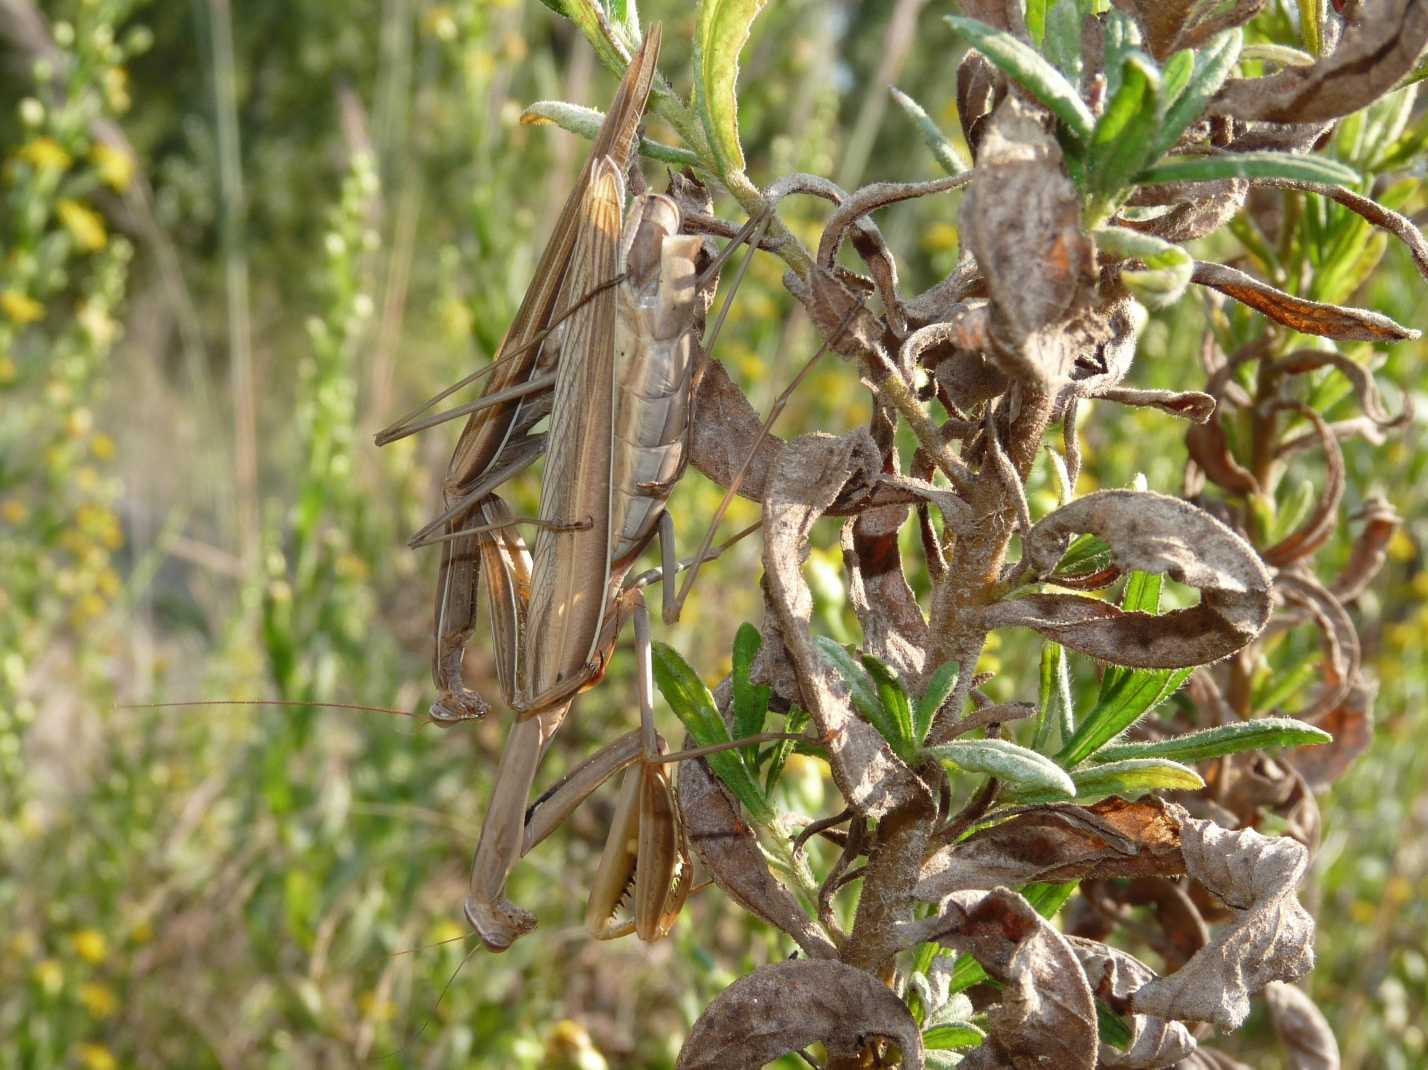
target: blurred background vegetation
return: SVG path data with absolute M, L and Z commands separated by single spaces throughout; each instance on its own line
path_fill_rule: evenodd
M 697 896 L 666 943 L 592 943 L 579 923 L 611 804 L 600 798 L 515 872 L 513 896 L 536 909 L 542 928 L 501 958 L 468 952 L 459 902 L 504 727 L 496 719 L 444 732 L 380 713 L 301 705 L 339 701 L 425 710 L 435 554 L 408 552 L 403 539 L 433 511 L 455 426 L 376 451 L 372 432 L 490 356 L 519 300 L 550 222 L 586 150 L 571 134 L 518 121 L 526 104 L 551 97 L 603 108 L 615 81 L 569 24 L 529 0 L 195 0 L 190 4 L 116 0 L 0 0 L 0 1038 L 0 1067 L 668 1066 L 697 1011 L 733 978 L 789 949 L 711 892 Z M 1413 430 L 1383 443 L 1348 443 L 1349 509 L 1377 490 L 1409 518 L 1360 622 L 1381 684 L 1374 747 L 1324 801 L 1325 840 L 1311 880 L 1322 923 L 1312 992 L 1337 1028 L 1347 1067 L 1423 1067 L 1428 996 L 1428 766 L 1426 680 L 1428 456 Z M 784 0 L 763 14 L 744 60 L 741 125 L 755 182 L 803 169 L 841 182 L 932 177 L 937 167 L 885 90 L 894 81 L 954 132 L 955 44 L 925 0 L 881 4 Z M 775 261 L 756 261 L 716 354 L 764 406 L 817 344 L 813 330 L 781 288 Z M 1177 493 L 1185 460 L 1182 425 L 1158 413 L 1100 406 L 1081 428 L 1088 461 L 1080 492 L 1146 475 L 1151 488 Z M 1331 230 L 1337 216 L 1305 211 L 1303 256 L 1328 258 L 1355 300 L 1422 329 L 1424 284 L 1399 246 Z M 709 571 L 670 641 L 712 681 L 724 673 L 737 624 L 757 615 L 757 547 L 743 544 Z M 955 197 L 899 207 L 880 221 L 915 293 L 950 269 L 958 253 Z M 1207 305 L 1194 293 L 1146 332 L 1134 384 L 1197 388 Z M 623 654 L 556 743 L 549 777 L 634 721 L 629 658 Z M 854 369 L 828 359 L 796 397 L 779 430 L 842 429 L 867 419 Z M 1355 165 L 1393 173 L 1394 203 L 1410 214 L 1428 206 L 1414 159 L 1428 122 L 1415 114 L 1393 157 L 1341 130 L 1337 152 Z M 812 561 L 823 632 L 853 641 L 833 535 Z M 666 21 L 663 73 L 686 91 L 692 5 L 663 0 L 641 14 Z M 1373 358 L 1392 401 L 1428 387 L 1421 341 Z M 673 499 L 686 543 L 697 537 L 720 494 L 693 472 Z M 783 805 L 813 816 L 825 806 L 822 768 L 796 756 Z M 1266 1029 L 1252 1027 L 1224 1046 L 1258 1067 L 1280 1066 Z M 1031 648 L 989 651 L 1007 689 L 1029 691 Z M 298 706 L 132 707 L 198 698 L 272 698 Z M 817 234 L 824 207 L 791 201 L 785 217 L 807 239 Z M 1294 43 L 1291 15 L 1273 4 L 1255 32 Z M 1288 671 L 1317 652 L 1285 644 L 1265 673 Z M 480 650 L 467 663 L 487 694 L 499 693 Z M 738 505 L 728 531 L 754 515 Z

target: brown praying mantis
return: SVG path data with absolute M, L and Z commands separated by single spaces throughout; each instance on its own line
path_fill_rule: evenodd
M 475 857 L 464 912 L 487 946 L 501 951 L 534 925 L 533 917 L 505 899 L 504 884 L 515 861 L 549 833 L 600 783 L 632 764 L 590 898 L 588 921 L 596 935 L 609 938 L 633 930 L 648 941 L 666 934 L 690 889 L 692 865 L 653 719 L 649 632 L 640 579 L 627 583 L 627 572 L 658 530 L 662 533 L 664 578 L 676 570 L 664 501 L 686 465 L 692 382 L 702 356 L 696 336 L 699 237 L 680 234 L 680 209 L 668 196 L 643 194 L 623 221 L 624 178 L 639 118 L 653 79 L 660 37 L 656 26 L 631 62 L 583 172 L 556 225 L 526 296 L 496 356 L 485 392 L 478 402 L 435 418 L 416 419 L 450 390 L 378 436 L 379 445 L 456 414 L 471 413 L 447 471 L 445 512 L 411 540 L 442 543 L 433 673 L 439 692 L 431 718 L 447 723 L 484 715 L 489 705 L 461 681 L 462 654 L 475 628 L 478 584 L 484 575 L 500 687 L 518 718 L 509 731 Z M 526 810 L 537 766 L 577 693 L 599 681 L 623 623 L 634 616 L 642 727 L 600 750 Z M 515 518 L 493 490 L 543 453 L 546 459 L 533 553 L 514 530 Z M 633 922 L 615 923 L 615 911 L 633 886 Z M 672 583 L 664 584 L 665 618 L 673 617 Z M 548 415 L 549 431 L 534 430 Z

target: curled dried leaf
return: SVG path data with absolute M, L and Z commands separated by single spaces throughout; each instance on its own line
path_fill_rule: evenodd
M 862 628 L 865 651 L 890 663 L 903 679 L 916 684 L 922 677 L 929 640 L 928 628 L 915 596 L 904 575 L 897 535 L 908 514 L 905 505 L 866 511 L 844 525 L 842 539 L 844 564 L 849 578 L 848 597 Z
M 1357 630 L 1342 603 L 1311 574 L 1301 570 L 1280 572 L 1275 578 L 1275 592 L 1287 602 L 1306 611 L 1320 630 L 1325 657 L 1322 691 L 1313 706 L 1298 716 L 1311 722 L 1320 715 L 1335 708 L 1346 699 L 1353 684 L 1360 676 L 1362 652 Z
M 938 901 L 952 892 L 1094 877 L 1176 876 L 1185 872 L 1180 852 L 1178 823 L 1160 800 L 1151 797 L 1132 803 L 1114 797 L 1088 808 L 1065 805 L 1045 806 L 1023 813 L 941 849 L 923 864 L 916 895 L 924 901 Z
M 1288 757 L 1312 791 L 1323 791 L 1333 784 L 1372 743 L 1373 708 L 1377 686 L 1360 678 L 1355 681 L 1339 704 L 1315 718 L 1314 725 L 1331 734 L 1332 740 L 1324 746 L 1298 749 Z
M 1338 47 L 1328 56 L 1309 67 L 1290 67 L 1265 78 L 1235 79 L 1226 83 L 1211 105 L 1214 112 L 1242 119 L 1301 124 L 1337 119 L 1361 109 L 1391 89 L 1411 68 L 1428 41 L 1428 5 L 1419 0 L 1391 0 L 1348 26 Z
M 1230 3 L 1207 5 L 1194 0 L 1117 0 L 1116 6 L 1133 13 L 1143 28 L 1152 54 L 1161 61 L 1179 49 L 1200 47 L 1217 33 L 1242 25 L 1257 15 L 1264 6 L 1265 0 L 1234 0 Z
M 1100 1049 L 1099 1065 L 1108 1070 L 1154 1070 L 1169 1066 L 1193 1052 L 1197 1043 L 1184 1024 L 1143 1015 L 1133 1015 L 1132 1041 L 1123 1051 L 1103 1042 Z M 1095 995 L 1118 1013 L 1128 1013 L 1130 995 L 1157 977 L 1150 968 L 1129 954 L 1096 941 L 1069 936 L 1068 942 L 1078 958 Z
M 1118 490 L 1093 493 L 1053 512 L 1034 525 L 1022 551 L 1036 576 L 1049 576 L 1075 533 L 1092 532 L 1106 541 L 1121 569 L 1165 574 L 1202 592 L 1199 605 L 1159 615 L 1126 611 L 1102 601 L 1070 594 L 1044 594 L 996 603 L 985 611 L 982 618 L 989 627 L 1028 626 L 1056 642 L 1115 664 L 1147 668 L 1167 668 L 1206 664 L 1222 659 L 1247 644 L 1263 629 L 1270 612 L 1270 577 L 1255 551 L 1235 532 L 1203 510 L 1177 499 L 1155 493 Z
M 1364 520 L 1364 527 L 1354 542 L 1348 562 L 1343 570 L 1330 586 L 1331 593 L 1344 604 L 1350 602 L 1364 591 L 1381 570 L 1386 559 L 1388 545 L 1402 523 L 1402 518 L 1386 499 L 1375 496 L 1367 501 L 1356 519 Z
M 1309 406 L 1297 401 L 1285 401 L 1272 405 L 1272 411 L 1285 410 L 1297 412 L 1309 420 L 1322 446 L 1327 463 L 1327 476 L 1323 490 L 1310 513 L 1298 528 L 1270 547 L 1261 552 L 1266 563 L 1277 568 L 1283 568 L 1309 557 L 1328 540 L 1337 526 L 1338 512 L 1345 488 L 1345 469 L 1343 455 L 1337 440 L 1320 414 Z
M 1208 394 L 1196 391 L 1180 391 L 1114 387 L 1102 391 L 1095 395 L 1098 399 L 1131 406 L 1153 407 L 1198 424 L 1206 423 L 1214 416 L 1216 400 Z
M 903 1066 L 916 1070 L 924 1065 L 919 1027 L 901 1000 L 873 975 L 833 960 L 794 960 L 764 966 L 727 987 L 695 1021 L 676 1061 L 676 1070 L 758 1070 L 781 1056 L 815 1043 L 825 1044 L 832 1058 L 852 1058 L 865 1051 L 868 1040 L 881 1037 L 898 1044 Z
M 809 958 L 831 958 L 837 954 L 833 945 L 800 908 L 794 896 L 771 873 L 753 830 L 740 819 L 738 808 L 702 758 L 682 763 L 679 780 L 678 800 L 687 836 L 709 873 L 721 889 L 744 908 L 791 936 Z
M 1192 281 L 1219 291 L 1262 313 L 1271 319 L 1302 333 L 1342 340 L 1395 341 L 1418 338 L 1422 332 L 1400 325 L 1385 315 L 1365 309 L 1321 303 L 1293 296 L 1234 268 L 1223 265 L 1196 261 Z
M 1296 899 L 1296 891 L 1309 862 L 1306 847 L 1286 837 L 1268 838 L 1248 829 L 1235 832 L 1187 815 L 1180 822 L 1182 851 L 1188 873 L 1222 901 L 1231 912 L 1231 921 L 1180 969 L 1137 990 L 1131 998 L 1131 1010 L 1168 1020 L 1211 1022 L 1226 1030 L 1240 1027 L 1249 1011 L 1249 997 L 1273 980 L 1295 980 L 1313 967 L 1314 920 Z
M 775 613 L 777 629 L 798 677 L 803 707 L 808 710 L 826 743 L 833 776 L 846 801 L 862 814 L 876 818 L 926 795 L 927 789 L 871 725 L 854 714 L 843 683 L 814 647 L 809 625 L 813 598 L 801 571 L 810 529 L 858 468 L 871 469 L 873 479 L 882 462 L 866 431 L 838 438 L 826 435 L 806 435 L 786 445 L 774 467 L 764 505 L 764 563 L 767 595 Z
M 1428 279 L 1428 241 L 1411 219 L 1369 198 L 1342 187 L 1325 183 L 1307 182 L 1277 179 L 1256 180 L 1255 185 L 1314 193 L 1331 199 L 1357 214 L 1373 225 L 1388 232 L 1404 243 L 1421 275 Z
M 1266 986 L 1265 996 L 1275 1030 L 1289 1057 L 1289 1070 L 1340 1070 L 1340 1054 L 1336 1038 L 1324 1015 L 1310 997 L 1298 987 L 1275 980 Z
M 1064 936 L 1048 923 L 1021 896 L 1003 887 L 989 892 L 958 892 L 949 897 L 940 916 L 902 924 L 903 943 L 911 944 L 934 940 L 975 957 L 991 977 L 1003 984 L 999 1002 L 988 1011 L 989 1035 L 986 1042 L 962 1065 L 972 1067 L 1055 1067 L 1059 1070 L 1094 1070 L 1098 1051 L 1096 1014 L 1091 990 L 1078 959 Z
M 1331 350 L 1304 349 L 1296 351 L 1274 361 L 1272 367 L 1274 371 L 1294 375 L 1304 374 L 1330 365 L 1349 380 L 1358 401 L 1366 416 L 1377 426 L 1387 428 L 1403 426 L 1411 421 L 1413 413 L 1411 397 L 1405 395 L 1403 412 L 1393 415 L 1386 407 L 1369 370 L 1344 354 Z

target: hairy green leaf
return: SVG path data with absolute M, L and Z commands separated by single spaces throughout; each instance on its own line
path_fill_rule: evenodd
M 1243 35 L 1238 27 L 1217 35 L 1196 53 L 1192 74 L 1185 89 L 1166 108 L 1151 158 L 1157 158 L 1175 145 L 1184 131 L 1201 115 L 1209 101 L 1219 90 L 1237 62 L 1243 42 Z
M 700 0 L 696 17 L 693 63 L 695 105 L 705 129 L 721 175 L 742 171 L 746 165 L 739 134 L 736 90 L 740 54 L 749 37 L 752 24 L 765 5 L 766 0 Z
M 1290 155 L 1272 152 L 1248 152 L 1244 153 L 1226 153 L 1210 156 L 1176 156 L 1141 171 L 1135 182 L 1142 184 L 1217 181 L 1238 178 L 1261 178 L 1324 183 L 1349 187 L 1359 181 L 1359 175 L 1341 163 L 1321 157 Z
M 913 730 L 915 742 L 920 746 L 925 740 L 937 712 L 948 699 L 955 687 L 959 676 L 959 662 L 950 660 L 937 669 L 932 675 L 924 693 L 918 702 L 914 712 Z
M 862 665 L 840 644 L 827 636 L 814 636 L 814 641 L 820 653 L 838 672 L 849 689 L 852 700 L 859 713 L 883 733 L 883 729 L 879 724 L 879 720 L 886 720 L 886 714 L 878 697 L 875 685 Z
M 734 731 L 735 738 L 744 738 L 761 733 L 764 729 L 771 691 L 769 687 L 754 684 L 751 679 L 752 665 L 762 646 L 762 636 L 756 627 L 746 622 L 739 627 L 733 646 L 731 675 Z M 749 747 L 743 751 L 746 762 L 755 758 L 755 748 Z
M 961 174 L 970 168 L 970 162 L 966 160 L 955 144 L 946 137 L 931 117 L 919 103 L 893 85 L 890 90 L 894 100 L 917 126 L 924 142 L 939 165 L 950 175 Z
M 1088 191 L 1099 205 L 1114 205 L 1116 194 L 1133 182 L 1136 175 L 1152 157 L 1157 119 L 1156 99 L 1159 87 L 1159 72 L 1152 60 L 1138 51 L 1130 51 L 1123 57 L 1119 88 L 1096 124 L 1087 153 L 1086 179 Z M 1100 212 L 1110 213 L 1103 206 L 1095 215 L 1101 218 Z
M 1029 92 L 1059 119 L 1076 142 L 1083 146 L 1089 142 L 1094 125 L 1094 117 L 1076 90 L 1060 72 L 1029 46 L 1012 35 L 994 28 L 974 19 L 948 15 L 947 21 L 955 33 Z
M 1321 729 L 1291 718 L 1270 717 L 1219 726 L 1163 740 L 1134 742 L 1108 745 L 1095 754 L 1095 762 L 1106 762 L 1143 758 L 1166 758 L 1182 762 L 1196 762 L 1242 751 L 1278 747 L 1325 744 L 1332 741 L 1332 736 Z
M 597 134 L 606 116 L 601 111 L 561 101 L 538 101 L 526 108 L 519 119 L 523 125 L 538 125 L 548 122 L 584 138 L 593 139 Z M 681 166 L 703 168 L 703 161 L 692 151 L 641 137 L 637 144 L 637 151 L 645 157 Z
M 1098 248 L 1122 257 L 1139 259 L 1147 265 L 1144 269 L 1121 269 L 1120 279 L 1132 293 L 1150 308 L 1163 308 L 1173 303 L 1181 297 L 1191 281 L 1194 269 L 1194 260 L 1184 248 L 1156 237 L 1119 227 L 1104 227 L 1093 233 Z
M 890 726 L 894 733 L 891 737 L 885 736 L 899 756 L 910 761 L 916 749 L 911 702 L 903 684 L 891 667 L 873 655 L 863 654 L 862 661 L 875 685 L 881 706 L 888 716 Z
M 928 1050 L 947 1050 L 979 1046 L 985 1038 L 985 1032 L 971 1023 L 950 1023 L 932 1027 L 922 1033 L 923 1047 Z
M 1170 670 L 1135 669 L 1126 671 L 1108 693 L 1102 696 L 1093 710 L 1082 719 L 1071 739 L 1066 742 L 1056 760 L 1065 768 L 1073 768 L 1085 760 L 1178 689 L 1194 670 L 1190 667 Z
M 967 771 L 991 775 L 1015 788 L 1044 793 L 1051 797 L 1068 798 L 1075 794 L 1075 785 L 1064 769 L 1045 756 L 1008 741 L 996 739 L 955 741 L 926 748 L 925 753 L 944 761 L 948 761 Z

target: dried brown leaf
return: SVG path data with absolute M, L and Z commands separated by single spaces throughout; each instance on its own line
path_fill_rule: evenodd
M 1131 406 L 1153 407 L 1199 424 L 1208 422 L 1215 413 L 1216 401 L 1211 395 L 1196 391 L 1180 391 L 1113 387 L 1094 394 L 1098 399 Z
M 1389 0 L 1384 5 L 1377 4 L 1347 28 L 1339 45 L 1330 55 L 1307 67 L 1290 67 L 1264 78 L 1234 79 L 1226 83 L 1211 105 L 1214 112 L 1242 119 L 1301 124 L 1336 119 L 1362 109 L 1389 90 L 1410 71 L 1428 39 L 1428 4 L 1422 0 Z
M 791 960 L 764 966 L 727 987 L 703 1012 L 689 1032 L 676 1063 L 676 1070 L 758 1070 L 781 1056 L 821 1042 L 833 1058 L 851 1058 L 863 1051 L 868 1038 L 887 1038 L 899 1046 L 903 1066 L 916 1070 L 924 1065 L 919 1027 L 900 999 L 873 975 L 836 961 Z
M 1313 967 L 1314 920 L 1297 901 L 1296 892 L 1308 864 L 1309 854 L 1303 845 L 1285 837 L 1267 838 L 1250 829 L 1233 832 L 1187 815 L 1180 821 L 1182 851 L 1188 873 L 1222 901 L 1230 911 L 1233 919 L 1179 971 L 1149 983 L 1132 994 L 1131 1007 L 1135 1012 L 1170 1020 L 1211 1022 L 1226 1030 L 1240 1027 L 1249 1011 L 1249 998 L 1271 980 L 1295 980 Z
M 1274 360 L 1272 367 L 1274 371 L 1294 375 L 1305 374 L 1327 366 L 1333 367 L 1351 383 L 1356 397 L 1366 416 L 1380 427 L 1392 428 L 1411 423 L 1413 412 L 1411 396 L 1405 395 L 1403 412 L 1393 415 L 1386 407 L 1369 370 L 1343 353 L 1305 348 Z
M 845 800 L 861 814 L 877 818 L 926 795 L 928 789 L 896 755 L 872 726 L 854 714 L 844 685 L 813 645 L 809 626 L 813 599 L 801 571 L 810 529 L 851 476 L 860 468 L 876 473 L 882 467 L 878 451 L 865 431 L 844 436 L 806 435 L 789 443 L 779 456 L 772 473 L 764 506 L 764 564 L 768 599 L 774 610 L 776 627 L 796 671 L 802 699 L 827 746 L 832 774 Z
M 1247 22 L 1263 8 L 1265 0 L 1234 0 L 1229 4 L 1205 4 L 1197 0 L 1116 0 L 1116 6 L 1134 15 L 1145 30 L 1146 39 L 1152 53 L 1160 61 L 1179 49 L 1199 47 L 1215 34 Z
M 1335 707 L 1313 718 L 1311 723 L 1332 735 L 1333 739 L 1323 746 L 1297 748 L 1287 756 L 1313 791 L 1327 790 L 1372 743 L 1373 708 L 1378 686 L 1362 679 L 1355 681 L 1342 701 Z
M 1077 957 L 1064 936 L 1039 915 L 1021 896 L 1003 887 L 989 892 L 958 892 L 949 897 L 940 916 L 902 924 L 903 942 L 909 945 L 932 940 L 974 956 L 991 977 L 1003 984 L 999 1002 L 988 1011 L 989 1038 L 961 1064 L 969 1070 L 1006 1066 L 1019 1070 L 1054 1067 L 1058 1070 L 1094 1070 L 1099 1045 L 1093 996 Z
M 1377 575 L 1385 563 L 1388 545 L 1402 523 L 1402 518 L 1386 499 L 1375 496 L 1367 501 L 1356 518 L 1366 523 L 1353 545 L 1348 562 L 1341 573 L 1330 585 L 1330 592 L 1343 603 L 1350 602 L 1361 594 Z
M 1275 593 L 1287 602 L 1305 610 L 1320 630 L 1325 658 L 1324 662 L 1323 687 L 1313 706 L 1299 715 L 1303 719 L 1312 719 L 1336 707 L 1346 699 L 1354 683 L 1360 676 L 1362 650 L 1356 627 L 1343 605 L 1314 575 L 1302 570 L 1280 572 L 1275 579 Z
M 1302 333 L 1342 340 L 1394 341 L 1419 338 L 1421 331 L 1400 325 L 1385 315 L 1365 309 L 1321 303 L 1293 296 L 1234 268 L 1196 260 L 1192 281 L 1219 291 L 1262 313 L 1271 319 Z
M 1313 193 L 1333 200 L 1359 215 L 1371 224 L 1388 232 L 1404 243 L 1421 275 L 1428 279 L 1428 241 L 1411 219 L 1367 197 L 1342 187 L 1328 184 L 1287 180 L 1265 179 L 1255 181 L 1255 185 Z
M 1261 555 L 1266 563 L 1279 569 L 1290 566 L 1310 556 L 1328 540 L 1337 526 L 1339 508 L 1345 488 L 1345 468 L 1343 456 L 1337 439 L 1319 413 L 1309 406 L 1298 401 L 1284 401 L 1271 406 L 1271 411 L 1287 410 L 1299 413 L 1310 421 L 1322 447 L 1327 464 L 1327 475 L 1324 488 L 1310 513 L 1299 527 L 1278 542 L 1262 551 Z
M 1154 796 L 1133 803 L 1112 797 L 1088 808 L 1056 805 L 1036 808 L 941 849 L 923 864 L 916 895 L 924 901 L 938 901 L 952 892 L 1022 885 L 1035 881 L 1061 881 L 1091 877 L 1177 876 L 1186 871 L 1180 852 L 1178 822 Z
M 891 664 L 906 682 L 920 684 L 924 670 L 929 638 L 928 626 L 904 574 L 897 535 L 909 512 L 904 505 L 866 511 L 844 525 L 842 535 L 843 561 L 849 579 L 848 599 L 861 624 L 864 650 Z
M 710 875 L 724 892 L 741 906 L 791 936 L 809 958 L 833 958 L 837 953 L 833 945 L 800 908 L 792 894 L 770 872 L 754 831 L 740 819 L 738 808 L 702 758 L 683 763 L 679 774 L 678 799 L 687 835 Z
M 1160 1070 L 1186 1057 L 1196 1049 L 1196 1041 L 1183 1024 L 1142 1015 L 1132 1015 L 1132 1041 L 1123 1052 L 1103 1042 L 1100 1047 L 1099 1066 L 1108 1070 Z M 1078 958 L 1095 995 L 1119 1014 L 1129 1013 L 1129 996 L 1157 976 L 1150 968 L 1129 954 L 1096 941 L 1068 936 L 1067 941 Z
M 1124 611 L 1106 602 L 1071 594 L 1034 595 L 993 604 L 982 615 L 987 627 L 1027 626 L 1066 646 L 1118 665 L 1161 668 L 1206 664 L 1222 659 L 1247 644 L 1263 629 L 1270 612 L 1270 577 L 1256 553 L 1240 536 L 1205 511 L 1181 500 L 1154 493 L 1119 490 L 1093 493 L 1052 512 L 1034 526 L 1022 550 L 1036 576 L 1050 575 L 1074 533 L 1093 532 L 1110 544 L 1116 562 L 1122 569 L 1161 573 L 1201 591 L 1200 604 L 1160 615 Z
M 1265 995 L 1274 1027 L 1289 1057 L 1289 1070 L 1340 1070 L 1340 1053 L 1336 1038 L 1324 1015 L 1309 996 L 1298 987 L 1275 980 L 1266 986 Z

